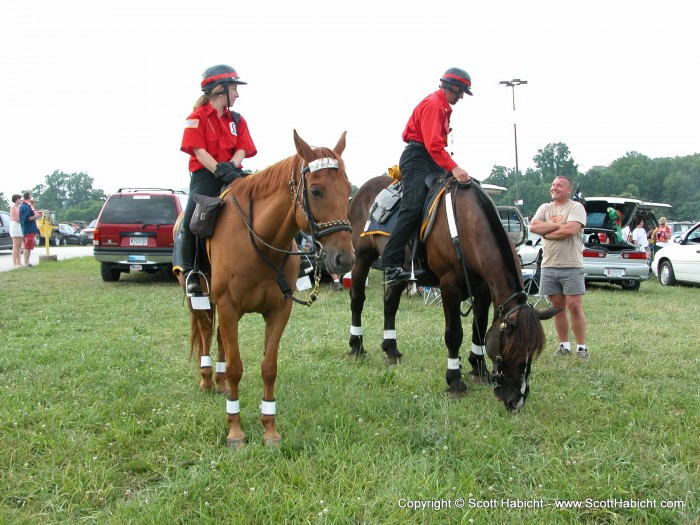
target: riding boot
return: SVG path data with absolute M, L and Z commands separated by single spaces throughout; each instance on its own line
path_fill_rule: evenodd
M 197 239 L 188 229 L 183 229 L 181 237 L 180 253 L 182 262 L 181 264 L 186 284 L 186 292 L 189 294 L 202 294 L 202 290 L 198 276 L 193 275 L 190 279 L 190 274 L 194 267 L 195 252 Z

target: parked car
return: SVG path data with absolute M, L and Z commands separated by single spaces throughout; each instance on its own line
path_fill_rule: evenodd
M 689 230 L 684 233 L 678 241 L 670 243 L 658 251 L 652 264 L 652 272 L 658 276 L 661 285 L 673 285 L 679 282 L 700 284 L 700 221 Z
M 60 242 L 60 236 L 58 232 L 58 227 L 57 216 L 56 212 L 51 211 L 47 210 L 38 210 L 38 213 L 43 217 L 48 217 L 50 220 L 52 231 L 49 240 L 50 245 L 59 246 Z M 36 245 L 39 246 L 43 245 L 45 241 L 41 233 L 35 236 Z M 41 232 L 41 227 L 39 227 L 39 228 Z
M 636 216 L 644 218 L 645 227 L 649 232 L 659 225 L 653 210 L 671 207 L 667 204 L 645 202 L 635 199 L 615 197 L 587 197 L 584 205 L 587 213 L 587 223 L 583 233 L 584 247 L 583 253 L 585 277 L 586 282 L 600 282 L 620 285 L 624 289 L 638 291 L 642 280 L 650 278 L 650 269 L 645 252 L 625 240 L 619 241 L 615 224 L 608 214 L 608 208 L 613 208 L 621 213 L 621 228 L 632 224 Z
M 97 219 L 94 219 L 89 223 L 87 227 L 82 229 L 80 233 L 86 237 L 88 244 L 93 243 L 94 233 L 97 223 Z
M 72 245 L 88 245 L 87 237 L 76 231 L 73 227 L 66 223 L 59 223 L 58 228 L 55 233 L 58 235 L 58 243 L 63 246 Z
M 12 239 L 10 235 L 10 214 L 4 211 L 0 211 L 0 249 L 3 250 L 7 249 L 11 250 L 13 245 Z
M 534 264 L 542 250 L 541 237 L 537 234 L 529 232 L 527 241 L 519 246 L 517 250 L 521 266 L 526 267 L 532 266 Z
M 119 280 L 121 274 L 133 271 L 142 271 L 153 273 L 161 269 L 171 269 L 174 245 L 173 230 L 177 218 L 187 204 L 187 195 L 182 191 L 169 189 L 137 188 L 122 188 L 108 197 L 101 210 L 93 234 L 94 257 L 100 262 L 102 279 L 107 282 Z

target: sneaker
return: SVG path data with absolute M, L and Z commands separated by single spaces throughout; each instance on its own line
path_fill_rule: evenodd
M 571 350 L 566 348 L 562 345 L 560 343 L 560 345 L 555 354 L 555 355 L 560 356 L 564 356 L 569 355 L 571 354 Z
M 333 291 L 343 291 L 343 285 L 339 282 L 334 282 L 332 287 Z
M 584 360 L 588 360 L 589 359 L 589 355 L 586 348 L 579 348 L 576 353 L 576 356 Z

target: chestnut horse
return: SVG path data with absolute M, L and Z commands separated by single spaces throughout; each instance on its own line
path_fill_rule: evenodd
M 469 377 L 476 382 L 492 381 L 497 400 L 502 400 L 508 411 L 517 411 L 525 404 L 529 391 L 528 380 L 533 359 L 541 353 L 545 343 L 545 336 L 540 320 L 552 318 L 560 309 L 537 310 L 528 305 L 520 267 L 514 245 L 502 225 L 496 207 L 477 182 L 460 186 L 453 178 L 441 182 L 446 188 L 436 208 L 432 230 L 423 244 L 428 271 L 416 283 L 440 287 L 445 320 L 445 341 L 448 351 L 447 383 L 450 394 L 462 394 L 467 388 L 462 379 L 459 351 L 463 338 L 461 319 L 461 302 L 471 298 L 473 307 L 472 344 L 469 361 L 472 366 Z M 352 271 L 351 300 L 352 320 L 349 343 L 351 356 L 364 356 L 361 316 L 366 296 L 364 285 L 371 265 L 381 254 L 389 237 L 377 234 L 361 236 L 375 197 L 394 180 L 381 175 L 370 180 L 361 187 L 354 197 L 350 209 L 350 216 L 356 261 Z M 403 355 L 397 349 L 395 319 L 404 286 L 386 287 L 384 298 L 384 336 L 382 347 L 390 363 L 397 363 Z M 489 375 L 484 359 L 484 347 L 492 362 L 493 373 Z M 489 306 L 494 303 L 494 315 L 491 325 L 487 330 Z M 406 269 L 410 267 L 410 256 L 407 249 Z
M 279 344 L 291 312 L 294 298 L 289 283 L 296 283 L 300 264 L 293 237 L 300 229 L 310 233 L 320 251 L 319 255 L 330 272 L 342 274 L 350 270 L 354 260 L 348 217 L 348 206 L 351 189 L 341 157 L 345 147 L 345 132 L 334 148 L 312 148 L 293 131 L 297 154 L 243 179 L 238 179 L 231 184 L 218 218 L 216 229 L 208 244 L 211 269 L 209 299 L 212 305 L 210 310 L 191 309 L 191 353 L 199 356 L 202 376 L 201 389 L 213 390 L 210 350 L 215 319 L 218 310 L 218 328 L 219 356 L 216 365 L 216 379 L 220 391 L 227 390 L 226 410 L 229 429 L 226 444 L 233 449 L 242 446 L 246 439 L 241 427 L 239 396 L 239 385 L 243 371 L 238 339 L 238 323 L 245 313 L 259 312 L 265 320 L 264 354 L 261 366 L 263 389 L 260 419 L 264 427 L 264 444 L 276 445 L 280 438 L 275 426 L 276 405 L 274 392 Z M 184 290 L 184 276 L 176 268 L 176 274 Z M 203 290 L 208 288 L 206 279 L 200 278 Z

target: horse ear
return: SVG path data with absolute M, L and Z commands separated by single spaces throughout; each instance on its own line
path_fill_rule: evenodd
M 294 128 L 293 133 L 294 137 L 294 141 L 298 155 L 305 160 L 307 163 L 315 160 L 315 156 L 311 148 L 298 134 Z
M 338 156 L 341 156 L 346 146 L 346 131 L 344 131 L 341 135 L 340 139 L 336 145 L 333 150 Z
M 537 317 L 541 320 L 546 320 L 551 318 L 562 311 L 562 308 L 558 307 L 552 307 L 545 310 L 536 310 Z

